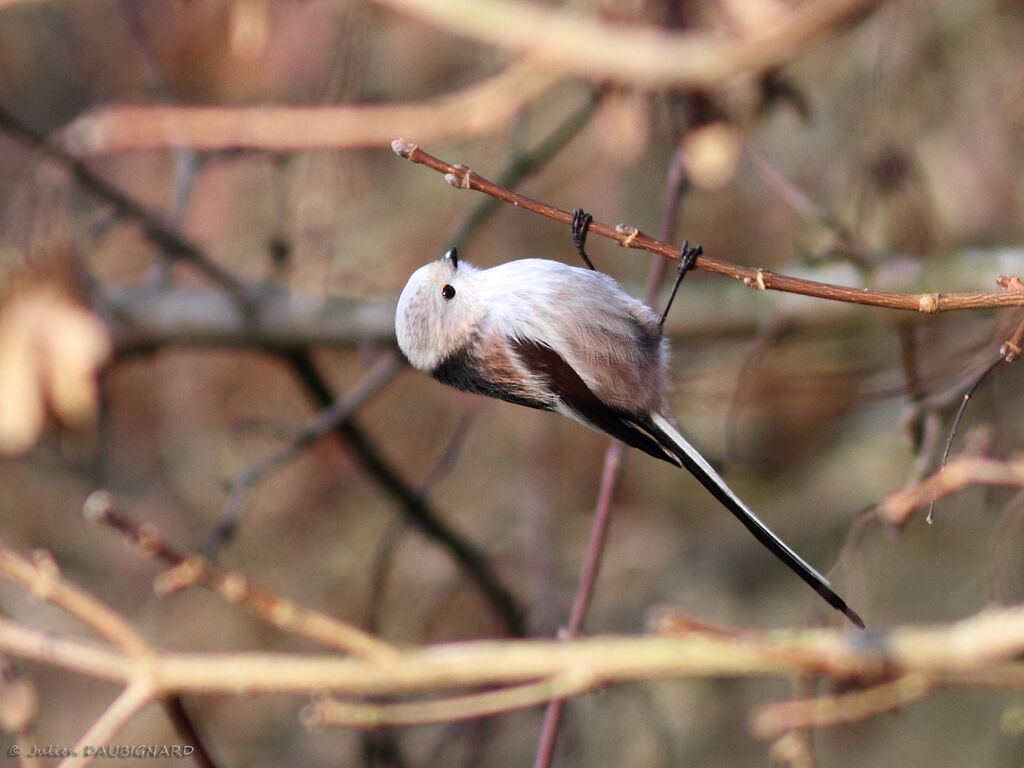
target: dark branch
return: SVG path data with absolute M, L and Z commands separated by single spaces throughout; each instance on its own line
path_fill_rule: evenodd
M 407 521 L 446 550 L 477 587 L 501 618 L 509 634 L 515 636 L 525 636 L 524 614 L 513 595 L 498 579 L 487 559 L 461 535 L 452 530 L 422 496 L 406 483 L 388 463 L 372 440 L 351 416 L 336 423 L 334 431 L 355 454 L 367 472 L 400 503 Z M 335 396 L 315 366 L 308 352 L 303 349 L 283 355 L 318 408 L 327 408 L 334 402 Z

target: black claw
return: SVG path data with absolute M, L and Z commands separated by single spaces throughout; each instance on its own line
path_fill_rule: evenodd
M 695 267 L 697 257 L 703 254 L 702 246 L 697 245 L 690 249 L 688 241 L 684 241 L 680 248 L 678 272 L 687 272 Z
M 592 216 L 581 208 L 577 208 L 572 211 L 572 219 L 570 225 L 571 234 L 574 247 L 589 269 L 596 271 L 596 269 L 583 248 L 587 238 L 588 228 L 593 220 Z
M 664 323 L 680 285 L 686 273 L 695 267 L 697 257 L 703 254 L 702 248 L 699 244 L 690 249 L 689 242 L 684 240 L 679 250 L 679 255 L 676 274 L 673 286 L 668 300 L 659 320 L 659 328 L 663 329 Z

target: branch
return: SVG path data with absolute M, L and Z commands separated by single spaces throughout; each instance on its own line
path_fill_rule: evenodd
M 758 737 L 764 739 L 773 739 L 795 729 L 831 726 L 856 722 L 902 707 L 925 698 L 935 691 L 935 687 L 926 674 L 908 673 L 892 681 L 858 691 L 831 696 L 823 696 L 768 704 L 756 711 L 751 721 L 751 728 Z
M 397 351 L 392 350 L 385 353 L 355 387 L 322 411 L 284 446 L 260 459 L 232 478 L 229 485 L 229 494 L 219 521 L 209 540 L 209 546 L 218 547 L 231 535 L 244 509 L 245 502 L 250 490 L 268 474 L 286 463 L 303 449 L 312 445 L 337 428 L 340 422 L 351 417 L 370 399 L 392 380 L 402 367 L 402 361 Z
M 605 544 L 610 527 L 612 502 L 621 472 L 623 451 L 623 444 L 613 438 L 606 451 L 600 486 L 592 528 L 568 625 L 561 635 L 563 639 L 574 639 L 581 634 L 588 609 L 593 595 Z M 680 159 L 680 154 L 676 153 L 670 162 L 667 178 L 667 191 L 660 235 L 663 240 L 670 238 L 684 189 L 688 183 Z M 560 727 L 564 705 L 564 696 L 551 699 L 546 712 L 534 764 L 536 768 L 548 768 L 551 764 Z M 656 260 L 651 264 L 644 299 L 645 303 L 651 304 L 663 271 L 664 261 Z
M 701 255 L 696 262 L 696 266 L 707 271 L 732 277 L 757 290 L 773 290 L 856 304 L 929 313 L 954 310 L 1024 306 L 1024 292 L 1014 290 L 998 293 L 938 293 L 904 294 L 846 287 L 776 274 L 764 269 L 744 267 Z M 391 148 L 400 156 L 414 163 L 421 164 L 441 173 L 453 187 L 480 191 L 514 205 L 566 224 L 571 222 L 571 213 L 518 194 L 493 183 L 462 166 L 452 165 L 421 150 L 416 144 L 397 138 Z M 613 227 L 594 221 L 588 232 L 615 240 L 622 247 L 641 249 L 672 260 L 678 260 L 678 247 L 669 245 L 644 234 L 634 227 L 623 224 Z
M 72 751 L 74 754 L 60 763 L 59 768 L 78 768 L 92 762 L 92 755 L 87 753 L 86 746 L 101 744 L 109 744 L 114 736 L 130 719 L 155 698 L 151 685 L 145 677 L 140 675 L 130 682 L 103 714 L 91 725 L 78 741 Z
M 8 619 L 0 619 L 0 650 L 24 658 L 124 684 L 143 676 L 152 682 L 154 693 L 190 693 L 216 695 L 332 691 L 355 696 L 414 694 L 447 689 L 527 683 L 558 675 L 590 680 L 589 690 L 612 683 L 671 678 L 789 677 L 796 674 L 823 675 L 837 679 L 882 680 L 893 674 L 922 673 L 939 685 L 1024 689 L 1024 663 L 1015 660 L 1024 650 L 1024 606 L 987 611 L 946 626 L 906 627 L 875 633 L 868 644 L 861 635 L 839 630 L 752 632 L 733 637 L 692 633 L 682 636 L 589 637 L 568 642 L 532 640 L 462 642 L 401 651 L 398 663 L 384 667 L 356 658 L 331 655 L 259 652 L 217 653 L 159 653 L 145 660 L 83 640 L 24 627 Z
M 45 552 L 37 551 L 35 561 L 31 561 L 0 542 L 0 572 L 20 585 L 36 598 L 61 608 L 128 654 L 142 656 L 150 653 L 150 646 L 119 614 L 84 590 L 62 578 L 56 562 Z
M 1024 457 L 1007 461 L 977 457 L 961 457 L 950 462 L 943 468 L 917 483 L 890 493 L 876 506 L 876 512 L 882 520 L 894 526 L 903 526 L 916 510 L 936 500 L 947 496 L 973 485 L 1024 487 Z
M 230 272 L 208 258 L 199 246 L 186 239 L 173 228 L 148 211 L 137 201 L 96 174 L 84 163 L 72 157 L 64 150 L 51 142 L 43 135 L 23 123 L 0 105 L 0 130 L 29 145 L 71 174 L 82 187 L 113 207 L 118 216 L 126 217 L 138 223 L 147 237 L 172 257 L 189 264 L 225 290 L 243 307 L 249 306 L 251 299 L 249 287 Z
M 587 692 L 595 687 L 595 681 L 586 672 L 574 675 L 555 675 L 537 682 L 511 686 L 483 693 L 413 702 L 382 704 L 343 701 L 331 698 L 314 702 L 300 713 L 300 719 L 307 728 L 347 727 L 372 728 L 457 722 L 530 708 Z
M 94 491 L 83 505 L 83 514 L 90 522 L 108 525 L 125 535 L 144 553 L 157 557 L 173 566 L 172 570 L 161 575 L 156 582 L 156 592 L 164 594 L 198 583 L 207 586 L 230 604 L 241 604 L 252 614 L 281 630 L 306 637 L 362 658 L 372 663 L 387 666 L 397 658 L 397 652 L 393 647 L 352 625 L 304 608 L 251 585 L 241 574 L 223 571 L 199 556 L 180 553 L 168 545 L 151 528 L 144 530 L 116 510 L 113 497 L 107 491 Z
M 556 84 L 559 76 L 528 61 L 512 63 L 504 70 L 472 86 L 428 101 L 405 104 L 354 104 L 331 106 L 186 107 L 161 105 L 104 107 L 84 114 L 66 126 L 61 134 L 61 146 L 71 155 L 81 157 L 133 150 L 147 150 L 183 147 L 207 151 L 238 148 L 277 152 L 287 152 L 323 149 L 385 147 L 398 131 L 433 141 L 491 133 L 501 130 L 522 109 Z
M 672 86 L 677 87 L 713 88 L 740 74 L 755 75 L 786 64 L 871 11 L 878 0 L 808 0 L 748 36 L 727 38 L 713 31 L 673 33 L 603 21 L 596 17 L 518 0 L 376 0 L 381 4 L 400 10 L 461 35 L 523 55 L 556 69 L 596 79 L 608 79 L 649 88 Z
M 105 319 L 117 357 L 149 353 L 162 347 L 176 345 L 247 348 L 281 351 L 303 346 L 351 349 L 366 344 L 393 345 L 395 296 L 368 297 L 358 301 L 319 297 L 291 290 L 269 290 L 259 295 L 252 317 L 220 290 L 200 287 L 180 287 L 156 291 L 149 288 L 118 289 L 99 285 L 94 293 L 94 309 Z M 789 327 L 806 326 L 825 331 L 856 322 L 861 313 L 855 305 L 834 302 L 827 305 L 803 300 L 784 293 L 767 293 L 756 303 L 731 283 L 715 280 L 686 295 L 688 311 L 669 314 L 665 334 L 674 340 L 751 336 L 769 319 L 783 315 Z M 982 289 L 985 276 L 1003 271 L 1024 272 L 1024 251 L 1017 248 L 962 251 L 922 263 L 904 258 L 891 258 L 874 270 L 874 280 L 901 288 L 950 280 L 969 289 Z M 855 281 L 862 275 L 845 265 L 821 264 L 802 272 L 807 279 Z M 431 259 L 431 253 L 423 252 L 423 261 Z
M 347 725 L 372 726 L 387 722 L 424 722 L 495 714 L 531 705 L 547 697 L 574 695 L 613 683 L 661 678 L 821 676 L 875 686 L 839 699 L 789 703 L 769 719 L 761 734 L 771 736 L 782 727 L 804 722 L 845 722 L 918 699 L 943 686 L 981 686 L 1008 689 L 1024 688 L 1024 605 L 983 612 L 947 626 L 903 627 L 867 635 L 838 630 L 726 632 L 689 627 L 680 634 L 633 637 L 599 637 L 567 641 L 486 641 L 455 643 L 395 652 L 387 665 L 355 657 L 285 653 L 166 653 L 155 649 L 145 654 L 27 627 L 0 617 L 0 652 L 119 683 L 127 687 L 82 739 L 111 735 L 144 704 L 162 696 L 183 694 L 230 695 L 331 691 L 350 696 L 406 695 L 489 686 L 509 686 L 500 691 L 438 699 L 439 710 L 431 714 L 429 702 L 348 708 L 341 718 Z M 21 584 L 31 593 L 43 584 L 54 594 L 75 594 L 80 590 L 56 573 L 43 575 L 31 569 Z M 20 558 L 0 545 L 6 563 Z M 304 713 L 308 723 L 316 709 Z M 661 623 L 667 632 L 675 625 Z
M 205 288 L 179 288 L 155 291 L 150 288 L 120 289 L 103 286 L 94 291 L 94 308 L 106 321 L 117 356 L 145 353 L 170 345 L 237 347 L 257 347 L 274 352 L 303 346 L 326 347 L 355 347 L 371 342 L 390 345 L 394 344 L 394 318 L 396 299 L 392 297 L 370 298 L 356 302 L 344 299 L 328 299 L 286 290 L 268 290 L 257 297 L 254 312 L 247 312 L 222 291 Z
M 400 502 L 406 520 L 422 533 L 446 550 L 463 572 L 478 588 L 503 621 L 508 632 L 516 636 L 525 635 L 522 610 L 513 594 L 502 584 L 485 556 L 465 538 L 450 527 L 421 494 L 404 481 L 386 460 L 380 450 L 351 415 L 350 416 L 337 422 L 332 430 L 359 459 L 365 471 L 373 477 L 383 489 Z M 328 408 L 337 399 L 314 364 L 307 349 L 291 351 L 283 356 L 319 408 Z

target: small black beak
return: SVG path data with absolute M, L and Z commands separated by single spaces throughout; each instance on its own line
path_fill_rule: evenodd
M 458 270 L 458 256 L 456 247 L 452 246 L 445 253 L 443 259 L 451 263 L 454 270 Z

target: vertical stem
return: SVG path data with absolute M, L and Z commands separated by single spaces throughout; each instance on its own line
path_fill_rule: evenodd
M 623 446 L 619 441 L 613 441 L 606 453 L 597 508 L 585 560 L 582 569 L 579 587 L 573 603 L 569 625 L 562 634 L 563 639 L 572 639 L 580 634 L 597 576 L 610 522 L 611 504 L 620 471 Z M 534 768 L 547 768 L 551 764 L 565 700 L 560 698 L 551 700 L 547 709 Z
M 560 637 L 567 640 L 578 637 L 581 632 L 600 566 L 611 518 L 611 505 L 621 468 L 624 445 L 613 439 L 606 453 L 595 517 L 576 595 L 572 607 L 569 624 Z M 677 211 L 687 180 L 678 151 L 672 158 L 668 173 L 667 196 L 659 240 L 670 240 Z M 546 711 L 534 768 L 547 768 L 551 765 L 564 706 L 564 698 L 551 699 Z M 664 271 L 664 260 L 659 258 L 652 264 L 643 300 L 650 306 Z

